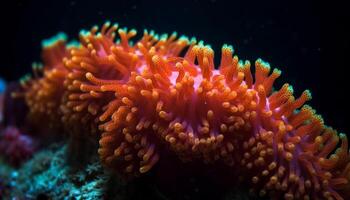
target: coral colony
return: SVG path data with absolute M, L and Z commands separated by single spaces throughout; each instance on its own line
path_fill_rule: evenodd
M 293 97 L 293 87 L 285 83 L 279 90 L 273 91 L 273 83 L 281 74 L 281 70 L 271 69 L 268 63 L 260 59 L 256 60 L 254 73 L 249 61 L 242 61 L 235 55 L 232 46 L 223 45 L 219 67 L 214 67 L 214 53 L 210 46 L 184 36 L 177 38 L 176 33 L 159 36 L 152 31 L 145 30 L 141 39 L 135 42 L 129 40 L 136 35 L 136 31 L 118 27 L 107 22 L 99 29 L 96 25 L 89 31 L 81 31 L 78 43 L 67 43 L 64 33 L 43 42 L 43 65 L 37 64 L 33 65 L 34 78 L 27 76 L 20 81 L 25 92 L 12 94 L 16 97 L 23 96 L 30 110 L 29 115 L 33 122 L 49 121 L 46 125 L 53 128 L 60 126 L 74 136 L 99 138 L 99 147 L 98 152 L 101 162 L 107 167 L 125 176 L 134 177 L 148 172 L 162 159 L 161 152 L 165 149 L 175 154 L 184 162 L 201 161 L 206 164 L 225 163 L 231 169 L 242 174 L 251 191 L 261 196 L 268 195 L 275 199 L 346 199 L 350 197 L 350 161 L 347 137 L 324 125 L 322 118 L 309 106 L 303 104 L 312 98 L 308 89 L 297 98 Z M 117 33 L 120 39 L 115 39 Z

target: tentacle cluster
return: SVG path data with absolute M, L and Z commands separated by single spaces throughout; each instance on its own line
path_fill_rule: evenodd
M 33 63 L 32 68 L 34 77 L 27 75 L 20 80 L 21 85 L 25 92 L 23 93 L 13 93 L 13 96 L 24 96 L 29 109 L 29 115 L 32 122 L 41 126 L 43 121 L 49 121 L 48 125 L 52 127 L 57 127 L 58 121 L 60 121 L 61 116 L 59 107 L 60 107 L 62 95 L 65 90 L 63 82 L 68 72 L 63 65 L 62 60 L 63 57 L 68 56 L 69 48 L 66 44 L 66 37 L 62 32 L 56 36 L 50 39 L 43 41 L 42 48 L 43 46 L 42 55 L 43 64 L 39 63 Z
M 136 35 L 136 30 L 118 29 L 117 25 L 106 23 L 100 30 L 95 26 L 89 31 L 82 31 L 80 35 L 80 45 L 61 52 L 61 60 L 55 61 L 47 66 L 60 66 L 52 68 L 44 66 L 44 77 L 30 84 L 25 84 L 27 104 L 31 107 L 31 112 L 49 115 L 54 112 L 51 108 L 58 109 L 65 126 L 75 130 L 100 133 L 99 147 L 98 152 L 103 163 L 121 173 L 134 176 L 148 171 L 162 158 L 160 151 L 165 148 L 175 153 L 183 161 L 201 160 L 205 163 L 224 162 L 234 170 L 242 172 L 245 180 L 252 185 L 252 189 L 262 196 L 269 194 L 277 198 L 294 199 L 342 199 L 349 197 L 350 163 L 347 137 L 343 134 L 339 134 L 331 128 L 324 125 L 322 118 L 309 106 L 303 104 L 312 98 L 308 89 L 298 98 L 294 98 L 292 86 L 286 84 L 279 90 L 273 91 L 273 83 L 282 73 L 277 69 L 271 70 L 269 64 L 259 59 L 255 62 L 255 70 L 252 74 L 250 62 L 241 60 L 233 54 L 233 48 L 228 45 L 223 45 L 220 64 L 217 70 L 214 65 L 214 53 L 210 46 L 186 37 L 177 38 L 176 34 L 159 36 L 152 32 L 144 31 L 142 38 L 133 44 L 132 37 Z M 33 92 L 38 93 L 39 88 L 43 88 L 43 95 L 34 96 Z M 120 38 L 115 42 L 116 31 Z

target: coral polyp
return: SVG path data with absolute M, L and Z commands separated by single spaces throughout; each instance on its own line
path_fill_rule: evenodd
M 64 39 L 54 42 L 50 49 L 57 49 L 51 52 L 44 48 L 44 77 L 28 81 L 32 84 L 23 84 L 27 103 L 34 118 L 38 116 L 56 116 L 51 120 L 69 130 L 75 130 L 71 134 L 92 132 L 100 138 L 98 151 L 101 161 L 106 166 L 126 176 L 137 176 L 151 170 L 158 161 L 168 158 L 160 156 L 163 150 L 172 152 L 185 162 L 198 161 L 205 163 L 224 163 L 244 176 L 245 182 L 251 186 L 251 190 L 262 196 L 270 194 L 273 198 L 296 199 L 345 199 L 349 197 L 350 161 L 347 137 L 324 125 L 323 119 L 309 106 L 304 104 L 311 99 L 311 94 L 307 89 L 298 98 L 294 97 L 292 86 L 285 84 L 278 90 L 273 89 L 274 82 L 282 74 L 279 69 L 271 69 L 270 64 L 258 58 L 254 64 L 256 70 L 252 70 L 250 61 L 241 61 L 234 53 L 233 47 L 227 44 L 222 47 L 220 64 L 215 67 L 214 52 L 210 46 L 184 36 L 177 38 L 177 34 L 159 36 L 152 31 L 145 31 L 139 40 L 132 39 L 136 34 L 136 30 L 118 29 L 118 25 L 111 25 L 108 21 L 100 30 L 95 26 L 89 31 L 81 31 L 80 36 L 80 45 L 66 47 L 62 45 Z M 117 33 L 120 39 L 115 39 Z

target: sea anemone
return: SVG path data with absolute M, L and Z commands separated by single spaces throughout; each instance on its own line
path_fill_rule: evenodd
M 66 91 L 61 109 L 64 112 L 63 121 L 72 125 L 70 129 L 74 129 L 81 130 L 82 127 L 89 127 L 89 132 L 96 132 L 97 125 L 103 108 L 109 103 L 114 100 L 115 91 L 102 91 L 100 84 L 122 84 L 127 82 L 132 72 L 136 70 L 139 66 L 145 64 L 145 59 L 140 59 L 138 55 L 141 52 L 139 48 L 130 45 L 130 39 L 137 34 L 134 29 L 128 31 L 126 28 L 117 30 L 120 37 L 120 43 L 116 44 L 114 41 L 116 35 L 115 32 L 118 28 L 117 24 L 112 25 L 108 22 L 103 25 L 99 33 L 96 25 L 89 31 L 81 31 L 80 36 L 80 46 L 70 51 L 70 59 L 66 58 L 62 60 L 69 73 L 64 83 Z M 157 40 L 153 32 L 151 33 L 146 32 L 140 42 L 144 51 L 152 50 L 159 55 L 170 56 L 176 56 L 186 45 L 186 41 L 174 43 L 175 35 L 166 40 Z
M 150 170 L 159 160 L 168 158 L 159 156 L 163 148 L 174 153 L 184 162 L 197 161 L 214 164 L 221 162 L 227 164 L 233 170 L 240 172 L 253 191 L 262 196 L 269 194 L 274 198 L 297 199 L 342 199 L 349 197 L 350 163 L 346 134 L 339 134 L 333 129 L 324 125 L 323 119 L 309 106 L 303 104 L 311 98 L 311 93 L 307 90 L 302 93 L 298 99 L 293 96 L 293 88 L 287 84 L 283 85 L 280 90 L 273 91 L 274 81 L 281 75 L 281 71 L 277 69 L 272 70 L 268 63 L 260 59 L 255 62 L 255 69 L 253 74 L 250 62 L 240 60 L 234 53 L 233 47 L 229 45 L 222 46 L 221 61 L 217 69 L 214 64 L 214 52 L 210 46 L 184 36 L 177 38 L 176 34 L 159 36 L 152 32 L 144 31 L 142 38 L 134 43 L 129 39 L 137 34 L 135 30 L 118 29 L 117 25 L 111 26 L 108 21 L 100 30 L 95 26 L 89 31 L 82 31 L 80 35 L 80 46 L 60 50 L 62 56 L 56 56 L 59 69 L 45 66 L 57 66 L 54 64 L 44 65 L 44 77 L 37 79 L 36 84 L 26 84 L 26 100 L 31 110 L 49 116 L 54 113 L 60 115 L 64 125 L 78 131 L 96 132 L 100 136 L 98 152 L 103 163 L 108 167 L 128 176 L 137 176 Z M 42 88 L 42 95 L 34 99 L 33 92 Z M 115 31 L 118 31 L 120 39 L 115 42 Z M 55 116 L 52 120 L 57 123 L 61 122 Z

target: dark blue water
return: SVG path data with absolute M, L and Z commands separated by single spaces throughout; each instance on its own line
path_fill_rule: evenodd
M 182 1 L 136 1 L 132 0 L 112 1 L 39 1 L 16 0 L 7 5 L 2 5 L 1 19 L 1 44 L 2 48 L 0 73 L 2 77 L 8 80 L 16 80 L 21 76 L 29 71 L 31 63 L 40 59 L 40 48 L 41 40 L 62 31 L 66 32 L 71 38 L 76 38 L 82 27 L 87 29 L 96 24 L 101 24 L 107 20 L 119 23 L 122 27 L 135 28 L 141 32 L 144 28 L 153 29 L 159 33 L 169 33 L 173 31 L 203 40 L 208 44 L 212 45 L 217 55 L 223 43 L 232 44 L 240 58 L 252 60 L 259 58 L 266 60 L 283 71 L 279 84 L 286 82 L 292 83 L 298 95 L 306 88 L 311 90 L 314 98 L 311 104 L 322 114 L 327 123 L 345 132 L 350 132 L 349 126 L 345 123 L 347 114 L 344 108 L 348 102 L 346 96 L 347 76 L 346 69 L 348 65 L 347 58 L 350 48 L 349 32 L 346 28 L 350 18 L 349 14 L 341 4 L 323 4 L 317 1 L 290 1 L 286 2 L 256 1 L 221 1 L 217 0 L 203 1 L 196 0 Z

